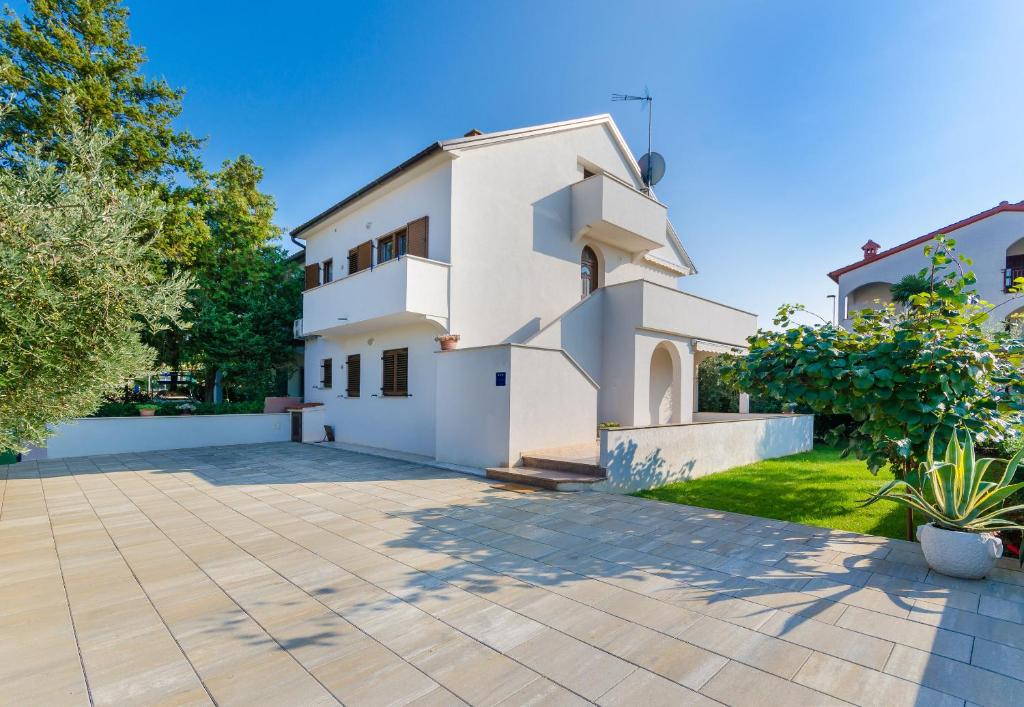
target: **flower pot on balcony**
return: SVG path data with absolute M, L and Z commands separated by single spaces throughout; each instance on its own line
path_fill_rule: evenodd
M 948 576 L 969 579 L 979 579 L 985 577 L 994 566 L 996 561 L 1002 554 L 1002 541 L 994 533 L 974 533 L 942 529 L 930 523 L 918 527 L 917 534 L 927 563 L 935 571 Z
M 442 351 L 448 351 L 456 349 L 461 336 L 457 334 L 447 334 L 434 338 L 439 343 Z

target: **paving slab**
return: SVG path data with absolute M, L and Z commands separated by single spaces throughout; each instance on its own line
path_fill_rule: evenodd
M 0 684 L 0 704 L 401 704 L 818 705 L 1021 705 L 1024 688 L 1019 667 L 1024 656 L 1024 575 L 1014 563 L 1002 563 L 988 580 L 968 582 L 931 573 L 916 544 L 592 491 L 564 494 L 519 487 L 359 451 L 286 443 L 181 450 L 23 463 L 0 469 Z

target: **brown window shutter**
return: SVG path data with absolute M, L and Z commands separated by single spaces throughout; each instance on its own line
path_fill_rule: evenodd
M 368 241 L 361 244 L 356 248 L 357 254 L 357 270 L 362 270 L 371 267 L 372 249 L 372 241 Z
M 383 396 L 404 396 L 408 394 L 408 348 L 385 350 L 382 356 L 382 376 L 383 380 L 382 391 Z
M 327 389 L 332 388 L 332 377 L 333 361 L 330 357 L 322 360 L 321 387 Z
M 348 273 L 350 274 L 358 272 L 358 251 L 355 247 L 349 251 L 348 256 Z
M 361 367 L 359 354 L 347 356 L 347 384 L 346 395 L 349 397 L 359 397 L 360 393 Z
M 407 224 L 408 250 L 408 254 L 425 258 L 428 258 L 428 216 L 420 218 Z
M 305 266 L 305 285 L 304 289 L 308 290 L 318 286 L 320 277 L 320 265 L 315 263 Z

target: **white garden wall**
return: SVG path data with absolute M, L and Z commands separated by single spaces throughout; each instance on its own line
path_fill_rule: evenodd
M 83 418 L 58 425 L 44 449 L 32 450 L 25 459 L 78 457 L 89 455 L 128 453 L 182 448 L 290 441 L 290 418 L 289 413 L 181 416 Z
M 783 415 L 697 414 L 709 421 L 688 424 L 602 430 L 600 434 L 600 464 L 607 469 L 608 480 L 595 485 L 592 490 L 627 493 L 703 476 L 763 460 L 810 450 L 813 445 L 813 415 Z

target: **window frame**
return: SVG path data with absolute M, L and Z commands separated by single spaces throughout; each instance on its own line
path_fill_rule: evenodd
M 382 378 L 381 393 L 383 397 L 409 397 L 408 374 L 408 347 L 383 350 L 381 357 L 382 365 L 381 372 Z M 394 359 L 391 364 L 392 370 L 392 379 L 389 387 L 388 374 L 388 358 Z M 404 363 L 404 382 L 401 373 L 402 367 L 400 363 Z
M 320 270 L 321 270 L 321 284 L 326 284 L 333 281 L 333 258 L 328 258 L 322 262 Z
M 393 260 L 398 259 L 407 254 L 408 248 L 408 227 L 405 226 L 382 236 L 377 239 L 377 263 L 380 264 Z M 386 245 L 390 247 L 390 255 L 387 257 L 381 257 Z

